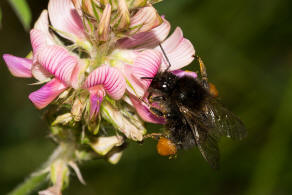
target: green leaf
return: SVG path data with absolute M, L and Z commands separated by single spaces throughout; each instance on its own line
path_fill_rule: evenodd
M 25 30 L 29 30 L 32 16 L 31 17 L 31 12 L 29 7 L 26 1 L 27 0 L 9 0 L 10 5 L 11 5 L 16 13 L 25 29 Z

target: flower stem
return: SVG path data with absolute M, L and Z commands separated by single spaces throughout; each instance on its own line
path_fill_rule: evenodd
M 48 177 L 48 172 L 42 172 L 42 171 L 33 174 L 26 179 L 23 183 L 17 186 L 14 190 L 7 194 L 10 195 L 25 195 L 29 194 L 33 192 L 43 184 L 47 181 Z

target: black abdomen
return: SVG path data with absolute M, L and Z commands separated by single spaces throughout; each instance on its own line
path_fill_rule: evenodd
M 208 93 L 193 77 L 186 77 L 179 78 L 176 83 L 176 86 L 170 96 L 170 100 L 168 104 L 169 110 L 167 117 L 167 122 L 166 126 L 170 131 L 170 139 L 180 147 L 185 149 L 193 147 L 195 144 L 195 139 L 191 128 L 187 122 L 184 116 L 180 111 L 179 106 L 184 106 L 195 112 L 202 109 L 203 103 L 205 99 L 208 95 Z

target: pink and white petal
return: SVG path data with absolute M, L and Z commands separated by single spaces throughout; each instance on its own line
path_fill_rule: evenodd
M 48 80 L 52 75 L 47 71 L 44 67 L 37 63 L 36 63 L 34 64 L 33 65 L 31 71 L 34 78 L 35 78 L 39 81 L 41 82 L 44 81 Z
M 81 87 L 85 77 L 85 74 L 84 74 L 86 70 L 85 71 L 86 65 L 88 62 L 84 60 L 80 59 L 78 63 L 75 67 L 72 73 L 70 81 L 71 86 L 75 89 L 77 89 Z
M 195 51 L 194 47 L 191 42 L 183 37 L 183 35 L 182 31 L 178 26 L 171 36 L 162 43 L 162 46 L 171 64 L 170 71 L 173 70 L 179 69 L 191 63 L 194 59 Z M 165 56 L 161 67 L 162 71 L 163 70 L 167 68 L 168 64 L 165 58 Z M 156 46 L 156 50 L 161 50 L 161 48 Z
M 33 29 L 39 30 L 43 32 L 49 33 L 49 25 L 48 16 L 48 12 L 47 10 L 43 10 L 41 14 L 35 23 Z
M 48 12 L 49 11 L 46 10 L 42 11 L 42 12 L 40 16 L 36 22 L 33 29 L 38 30 L 44 33 L 46 36 L 48 44 L 54 44 L 53 37 L 52 37 L 50 32 L 49 31 L 49 25 Z
M 175 51 L 176 48 L 183 39 L 184 37 L 183 38 L 183 33 L 181 29 L 182 28 L 177 27 L 173 33 L 165 40 L 162 44 L 163 47 L 166 52 L 170 53 L 174 51 Z
M 185 39 L 183 39 L 176 49 L 175 52 L 170 53 L 168 56 L 169 59 L 171 63 L 171 66 L 169 70 L 173 70 L 180 69 L 190 64 L 194 59 L 195 54 L 195 50 L 192 44 L 189 40 Z
M 152 48 L 156 46 L 161 42 L 168 36 L 170 29 L 170 23 L 166 20 L 163 17 L 163 23 L 160 25 L 147 32 L 144 32 L 136 34 L 128 38 L 125 38 L 118 41 L 119 47 L 124 48 L 134 48 L 138 49 L 147 48 Z
M 78 63 L 78 61 L 77 57 L 72 55 L 64 48 L 60 46 L 55 45 L 53 46 L 48 46 L 43 48 L 39 51 L 37 56 L 37 60 L 46 70 L 52 74 L 61 81 L 62 81 L 69 85 L 71 84 L 71 77 L 75 68 L 75 67 Z
M 97 85 L 103 85 L 104 88 L 108 95 L 117 100 L 121 98 L 124 95 L 126 87 L 126 82 L 121 72 L 117 69 L 112 67 L 106 66 L 101 66 L 90 73 L 90 74 L 87 78 L 84 86 L 85 88 L 89 88 L 93 87 Z
M 40 49 L 41 48 L 47 45 L 48 44 L 47 39 L 47 35 L 43 32 L 39 30 L 34 29 L 30 31 L 30 35 L 31 43 L 33 51 L 33 52 L 36 56 L 37 53 Z
M 130 33 L 131 34 L 132 34 L 149 31 L 150 30 L 158 26 L 162 23 L 162 19 L 161 18 L 157 12 L 156 9 L 151 6 L 147 6 L 149 7 L 144 7 L 138 10 L 138 11 L 130 20 L 130 26 L 128 26 L 132 29 Z
M 153 77 L 156 75 L 160 68 L 162 57 L 161 53 L 159 51 L 153 50 L 146 50 L 142 52 L 141 52 L 137 58 L 135 60 L 133 66 L 126 66 L 125 72 L 128 80 L 130 81 L 131 85 L 135 86 L 134 90 L 137 93 L 133 93 L 133 91 L 132 87 L 128 85 L 127 88 L 130 93 L 137 95 L 140 97 L 144 96 L 145 91 L 146 91 L 151 83 L 152 79 L 140 79 L 143 77 Z
M 50 20 L 54 28 L 60 31 L 67 33 L 72 34 L 72 36 L 66 35 L 64 33 L 60 33 L 60 35 L 72 41 L 76 41 L 76 39 L 80 39 L 84 40 L 86 38 L 84 28 L 81 17 L 80 16 L 74 6 L 71 0 L 50 0 L 49 3 L 48 8 Z
M 197 78 L 197 73 L 196 72 L 188 71 L 178 70 L 180 69 L 172 71 L 172 73 L 179 77 L 187 76 L 195 78 Z
M 140 117 L 145 121 L 151 123 L 160 124 L 164 124 L 165 122 L 164 118 L 163 117 L 159 117 L 151 113 L 148 106 L 143 102 L 139 100 L 139 99 L 134 96 L 130 95 L 130 98 L 133 104 L 133 106 L 136 110 Z
M 45 107 L 50 103 L 60 94 L 67 88 L 67 85 L 57 79 L 52 79 L 52 80 L 43 86 L 38 90 L 34 92 L 32 92 L 29 96 L 29 98 L 35 106 L 39 109 L 41 109 Z
M 32 65 L 32 60 L 30 59 L 18 57 L 8 54 L 4 54 L 3 57 L 4 61 L 5 61 L 8 68 L 10 72 L 13 76 L 18 77 L 28 78 L 32 77 L 31 69 Z
M 100 108 L 100 106 L 104 97 L 107 94 L 102 86 L 95 86 L 97 87 L 93 87 L 89 89 L 88 88 L 90 95 L 90 118 L 91 120 L 96 118 L 99 112 Z
M 135 72 L 134 67 L 133 65 L 126 65 L 128 64 L 124 65 L 124 73 L 127 80 L 127 83 L 126 88 L 129 93 L 134 95 L 138 97 L 143 97 L 147 89 L 146 88 L 142 83 L 140 78 L 135 77 L 132 73 Z

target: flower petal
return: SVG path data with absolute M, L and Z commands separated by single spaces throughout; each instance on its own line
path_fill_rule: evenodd
M 97 85 L 103 85 L 104 89 L 105 89 L 108 95 L 117 100 L 121 98 L 124 94 L 126 86 L 126 83 L 124 78 L 122 74 L 115 68 L 107 66 L 103 66 L 96 69 L 92 72 L 90 74 L 87 78 L 85 82 L 85 88 L 89 88 L 93 87 Z
M 31 72 L 32 72 L 33 77 L 37 79 L 37 80 L 41 82 L 44 81 L 48 80 L 51 76 L 51 75 L 44 67 L 37 63 L 33 64 Z
M 13 76 L 18 77 L 28 78 L 32 77 L 31 69 L 32 65 L 32 60 L 30 59 L 17 57 L 9 54 L 5 54 L 4 53 L 3 58 L 6 63 L 9 70 Z
M 141 79 L 141 77 L 154 77 L 157 73 L 160 67 L 162 56 L 160 52 L 159 51 L 151 50 L 146 50 L 142 52 L 141 52 L 137 58 L 135 59 L 134 64 L 133 66 L 127 65 L 125 65 L 125 71 L 127 78 L 132 86 L 127 85 L 127 90 L 131 93 L 140 97 L 142 97 L 148 88 L 151 83 L 151 79 Z
M 48 46 L 44 48 L 41 49 L 38 53 L 37 60 L 46 70 L 52 74 L 61 81 L 65 82 L 66 84 L 71 85 L 71 77 L 74 71 L 75 67 L 78 63 L 78 59 L 74 56 L 69 53 L 66 49 L 60 46 Z
M 31 43 L 33 51 L 34 54 L 36 55 L 40 48 L 47 45 L 48 44 L 47 39 L 47 35 L 39 30 L 34 29 L 30 31 L 30 35 Z
M 164 118 L 163 117 L 159 117 L 151 113 L 148 106 L 143 102 L 137 98 L 131 95 L 130 98 L 133 104 L 133 108 L 134 106 L 136 110 L 140 117 L 145 121 L 151 123 L 160 124 L 164 124 L 165 122 Z
M 156 9 L 151 6 L 147 6 L 140 9 L 138 11 L 132 18 L 131 16 L 130 26 L 128 26 L 132 29 L 130 33 L 131 34 L 136 34 L 134 33 L 144 32 L 148 31 L 162 23 L 162 19 L 161 18 L 157 12 Z
M 99 112 L 101 103 L 103 99 L 106 94 L 103 87 L 101 86 L 97 86 L 89 89 L 90 95 L 90 119 L 95 119 L 97 115 Z
M 49 23 L 48 16 L 48 12 L 49 11 L 46 10 L 42 11 L 42 12 L 40 16 L 36 22 L 33 29 L 37 30 L 45 34 L 47 43 L 50 44 L 54 44 L 54 41 L 52 36 L 49 30 Z
M 196 72 L 188 71 L 179 70 L 175 70 L 173 71 L 172 72 L 172 73 L 179 77 L 187 76 L 195 78 L 197 78 L 197 73 Z
M 173 70 L 179 69 L 189 64 L 194 60 L 195 50 L 191 42 L 183 37 L 183 35 L 182 31 L 178 26 L 176 29 L 170 37 L 162 43 L 162 46 L 171 64 L 170 71 Z M 163 62 L 161 69 L 163 70 L 167 68 L 168 64 L 165 58 L 165 56 Z M 156 50 L 161 50 L 161 48 L 156 46 Z
M 32 92 L 29 96 L 29 98 L 35 106 L 39 109 L 41 109 L 45 107 L 55 99 L 58 95 L 64 91 L 67 87 L 64 83 L 56 79 L 52 79 L 51 81 L 46 84 L 38 90 L 34 92 Z
M 118 41 L 119 47 L 124 48 L 131 48 L 135 47 L 135 49 L 146 48 L 153 48 L 153 47 L 158 45 L 161 42 L 168 36 L 170 29 L 170 25 L 168 21 L 163 18 L 163 20 L 164 22 L 160 25 L 147 32 L 144 32 L 136 34 L 129 38 L 125 38 Z
M 70 33 L 78 39 L 85 39 L 85 34 L 83 24 L 81 18 L 75 8 L 71 0 L 50 0 L 49 3 L 48 7 L 50 20 L 54 28 L 58 29 L 57 30 L 65 32 L 65 33 L 64 33 L 60 33 L 61 36 L 63 36 L 68 39 L 73 41 L 77 41 L 71 36 L 66 35 L 64 34 L 66 33 Z
M 34 29 L 41 30 L 39 31 L 45 32 L 49 32 L 49 25 L 48 16 L 48 12 L 47 10 L 43 10 L 41 14 L 38 19 L 34 25 Z

